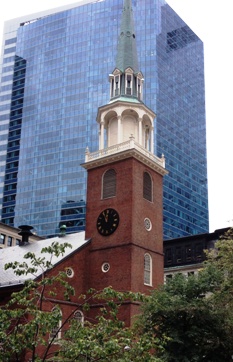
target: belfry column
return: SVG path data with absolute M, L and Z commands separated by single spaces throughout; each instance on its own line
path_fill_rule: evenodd
M 104 149 L 104 121 L 105 120 L 101 119 L 100 126 L 100 142 L 99 149 Z
M 122 121 L 121 115 L 119 115 L 117 116 L 118 126 L 118 132 L 117 136 L 118 144 L 122 142 L 122 124 L 121 119 Z
M 138 121 L 139 125 L 139 144 L 142 145 L 142 118 L 139 117 Z
M 150 132 L 150 152 L 153 153 L 154 153 L 154 127 L 151 127 Z

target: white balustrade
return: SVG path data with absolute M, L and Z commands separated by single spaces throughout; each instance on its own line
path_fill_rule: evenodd
M 134 149 L 138 151 L 142 154 L 148 158 L 152 160 L 161 166 L 165 168 L 165 159 L 163 154 L 161 158 L 160 158 L 156 156 L 149 151 L 147 150 L 143 147 L 137 142 L 135 142 L 134 137 L 131 136 L 129 140 L 119 144 L 113 145 L 107 148 L 98 150 L 90 153 L 88 148 L 87 148 L 85 156 L 85 162 L 88 162 L 96 160 L 100 158 L 116 154 L 127 150 Z

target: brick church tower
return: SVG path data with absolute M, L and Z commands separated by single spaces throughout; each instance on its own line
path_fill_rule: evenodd
M 131 0 L 124 0 L 115 71 L 109 75 L 110 87 L 110 102 L 98 109 L 97 120 L 99 127 L 99 150 L 91 154 L 87 149 L 85 163 L 81 165 L 88 171 L 87 190 L 86 231 L 86 239 L 92 238 L 87 278 L 88 288 L 94 288 L 98 290 L 111 285 L 116 290 L 140 292 L 147 293 L 163 282 L 163 203 L 163 177 L 166 173 L 164 157 L 158 158 L 153 153 L 154 146 L 153 141 L 154 122 L 155 114 L 142 102 L 144 78 L 138 67 L 138 61 Z M 129 306 L 129 317 L 135 313 L 133 306 Z

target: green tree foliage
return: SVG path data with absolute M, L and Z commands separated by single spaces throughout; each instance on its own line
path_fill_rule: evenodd
M 156 351 L 157 356 L 164 361 L 175 362 L 197 362 L 201 361 L 216 362 L 228 362 L 232 361 L 233 349 L 233 310 L 232 306 L 233 278 L 233 234 L 231 229 L 221 240 L 216 243 L 216 249 L 207 253 L 207 260 L 202 270 L 196 275 L 192 275 L 188 277 L 178 274 L 158 290 L 154 291 L 151 297 L 147 298 L 142 310 L 142 314 L 140 324 L 146 334 L 150 333 L 152 336 L 156 336 L 159 340 L 158 344 L 163 345 L 164 348 Z
M 58 361 L 95 361 L 128 362 L 132 361 L 139 362 L 159 362 L 160 360 L 151 354 L 151 346 L 156 344 L 156 339 L 152 339 L 145 334 L 139 335 L 137 328 L 126 328 L 123 321 L 118 319 L 118 315 L 119 309 L 124 308 L 124 302 L 130 300 L 139 301 L 143 301 L 143 296 L 137 293 L 126 292 L 128 293 L 117 292 L 111 288 L 105 288 L 102 292 L 94 293 L 90 300 L 96 302 L 101 301 L 102 306 L 97 317 L 97 322 L 93 323 L 86 321 L 83 327 L 78 321 L 73 320 L 68 330 L 65 335 L 65 339 L 62 341 L 61 348 L 57 356 Z M 89 303 L 85 306 L 89 309 Z
M 28 277 L 22 290 L 18 292 L 13 293 L 8 303 L 0 308 L 0 361 L 23 361 L 25 350 L 31 351 L 31 361 L 41 360 L 37 358 L 37 346 L 46 344 L 48 333 L 57 326 L 60 318 L 60 314 L 57 307 L 52 312 L 44 311 L 43 308 L 46 295 L 56 295 L 56 287 L 59 286 L 63 291 L 64 299 L 68 299 L 74 292 L 73 288 L 67 283 L 65 272 L 59 272 L 57 275 L 48 277 L 46 273 L 52 266 L 52 260 L 54 256 L 63 255 L 67 247 L 71 247 L 68 243 L 60 244 L 55 242 L 49 247 L 44 248 L 40 251 L 42 256 L 38 257 L 33 253 L 29 252 L 24 256 L 25 262 L 13 262 L 5 265 L 5 269 L 13 269 L 16 275 L 24 275 Z M 53 341 L 52 339 L 49 344 L 52 345 Z M 40 277 L 36 278 L 39 273 Z
M 220 239 L 215 245 L 215 249 L 209 250 L 207 253 L 207 260 L 205 264 L 205 270 L 210 273 L 214 270 L 218 275 L 221 282 L 217 291 L 216 296 L 218 295 L 228 303 L 233 303 L 231 296 L 233 292 L 233 230 L 231 227 Z
M 30 351 L 30 361 L 35 362 L 50 361 L 75 362 L 92 362 L 96 361 L 109 362 L 225 362 L 231 362 L 233 353 L 233 233 L 230 229 L 216 244 L 216 248 L 207 252 L 207 260 L 202 270 L 196 275 L 188 277 L 178 274 L 165 285 L 155 291 L 149 296 L 128 292 L 116 292 L 110 287 L 100 291 L 91 290 L 85 295 L 76 297 L 73 289 L 69 284 L 65 273 L 60 272 L 56 275 L 46 272 L 52 268 L 52 257 L 62 254 L 69 245 L 54 243 L 48 248 L 43 249 L 41 254 L 50 255 L 49 259 L 43 256 L 39 257 L 31 253 L 25 254 L 25 260 L 22 264 L 17 262 L 8 264 L 5 268 L 13 268 L 16 274 L 32 276 L 40 271 L 40 278 L 29 278 L 21 291 L 13 294 L 8 304 L 0 308 L 0 361 L 9 362 L 15 362 L 24 361 L 26 351 Z M 58 289 L 63 291 L 63 300 L 77 300 L 77 309 L 73 309 L 69 316 L 61 320 L 60 307 L 59 303 L 50 311 L 44 310 L 44 303 L 48 296 L 55 298 Z M 132 328 L 127 328 L 119 317 L 119 312 L 129 301 L 142 304 L 141 314 Z M 89 314 L 94 303 L 99 306 L 95 320 L 85 318 L 84 324 L 74 318 L 75 311 L 82 309 L 85 315 Z M 62 329 L 61 339 L 57 340 L 58 333 Z M 42 344 L 44 347 L 43 354 L 39 348 Z M 52 337 L 48 338 L 49 334 L 55 330 Z M 58 342 L 54 350 L 54 341 Z
M 156 356 L 151 355 L 150 351 L 156 344 L 156 338 L 150 338 L 145 334 L 140 335 L 138 329 L 126 328 L 123 321 L 119 320 L 118 313 L 120 308 L 124 308 L 124 304 L 130 300 L 140 304 L 144 298 L 140 293 L 123 293 L 115 291 L 110 287 L 100 291 L 89 290 L 86 295 L 76 297 L 74 289 L 68 283 L 66 273 L 61 272 L 57 274 L 48 272 L 53 266 L 53 258 L 64 253 L 69 244 L 54 243 L 49 247 L 42 249 L 40 257 L 28 252 L 25 256 L 25 261 L 21 263 L 17 262 L 10 263 L 5 266 L 6 269 L 12 268 L 17 275 L 25 275 L 29 277 L 21 291 L 13 293 L 8 303 L 0 309 L 0 361 L 9 362 L 30 361 L 35 362 L 50 361 L 75 362 L 114 361 L 125 362 L 134 361 L 159 362 Z M 73 308 L 69 316 L 61 320 L 60 304 L 58 302 L 52 310 L 44 308 L 48 297 L 56 298 L 57 290 L 63 291 L 63 300 L 77 300 L 77 309 Z M 100 306 L 95 320 L 85 320 L 84 324 L 74 318 L 75 311 L 82 309 L 85 315 L 93 304 Z M 61 338 L 58 339 L 58 334 L 62 330 Z M 40 275 L 38 279 L 38 270 Z

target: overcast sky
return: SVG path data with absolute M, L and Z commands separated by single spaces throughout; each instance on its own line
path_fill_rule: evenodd
M 209 202 L 210 232 L 223 227 L 233 226 L 233 167 L 232 163 L 233 153 L 233 114 L 232 110 L 233 100 L 233 20 L 232 0 L 168 0 L 166 1 L 204 42 L 205 60 L 206 109 L 207 135 L 208 176 L 209 192 Z M 3 23 L 7 20 L 75 2 L 67 0 L 42 0 L 38 1 L 18 0 L 0 1 L 0 44 L 2 43 Z

